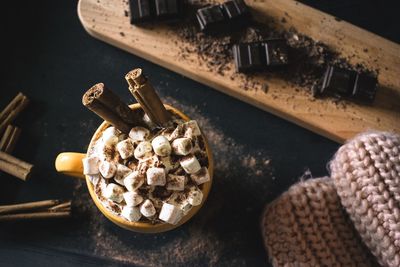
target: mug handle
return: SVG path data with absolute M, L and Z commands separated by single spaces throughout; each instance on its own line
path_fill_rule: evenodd
M 55 161 L 55 167 L 58 172 L 71 176 L 83 179 L 85 179 L 85 175 L 83 173 L 83 166 L 82 159 L 87 156 L 85 155 L 87 154 L 72 152 L 63 152 L 58 155 Z

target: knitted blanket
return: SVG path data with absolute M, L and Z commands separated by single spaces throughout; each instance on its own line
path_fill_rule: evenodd
M 274 201 L 266 206 L 261 223 L 265 246 L 267 250 L 271 261 L 274 266 L 374 266 L 379 262 L 382 266 L 393 267 L 400 267 L 400 136 L 395 134 L 380 132 L 371 132 L 357 136 L 348 142 L 339 149 L 329 164 L 331 177 L 312 179 L 295 184 Z

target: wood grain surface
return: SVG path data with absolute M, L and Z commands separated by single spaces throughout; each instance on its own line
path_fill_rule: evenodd
M 261 84 L 268 83 L 268 93 L 258 88 L 243 90 L 244 75 L 235 74 L 233 63 L 229 70 L 222 75 L 206 67 L 195 53 L 185 58 L 179 56 L 180 47 L 186 45 L 171 29 L 163 25 L 150 28 L 142 28 L 131 25 L 124 11 L 129 10 L 126 1 L 100 0 L 80 0 L 78 7 L 79 17 L 85 30 L 94 37 L 167 68 L 276 115 L 338 142 L 342 142 L 365 130 L 380 130 L 400 132 L 400 46 L 376 35 L 324 13 L 292 0 L 246 0 L 256 19 L 280 27 L 288 28 L 293 27 L 298 31 L 326 44 L 333 48 L 353 64 L 361 64 L 380 72 L 378 77 L 380 86 L 373 106 L 360 105 L 348 102 L 343 105 L 339 105 L 333 101 L 325 99 L 312 99 L 307 91 L 279 78 L 257 75 L 253 77 Z M 279 23 L 284 16 L 286 23 Z

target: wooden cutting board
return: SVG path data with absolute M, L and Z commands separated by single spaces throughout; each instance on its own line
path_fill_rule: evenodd
M 78 6 L 79 17 L 86 31 L 94 37 L 188 77 L 304 127 L 338 142 L 343 142 L 347 139 L 365 130 L 380 130 L 400 132 L 400 45 L 387 40 L 334 17 L 292 0 L 245 0 L 251 9 L 255 19 L 268 23 L 278 22 L 285 18 L 286 23 L 276 23 L 278 27 L 288 28 L 293 27 L 299 32 L 324 43 L 333 48 L 354 64 L 360 63 L 372 69 L 379 69 L 379 82 L 381 86 L 378 91 L 374 104 L 369 107 L 348 102 L 344 106 L 325 99 L 311 100 L 307 92 L 281 79 L 275 78 L 265 78 L 260 75 L 255 77 L 261 84 L 268 83 L 268 93 L 263 90 L 243 90 L 243 76 L 234 75 L 233 61 L 228 72 L 222 75 L 207 68 L 199 62 L 199 58 L 195 55 L 184 58 L 179 56 L 179 46 L 184 45 L 174 32 L 162 26 L 149 29 L 132 26 L 126 14 L 128 7 L 126 1 L 104 0 L 80 0 Z

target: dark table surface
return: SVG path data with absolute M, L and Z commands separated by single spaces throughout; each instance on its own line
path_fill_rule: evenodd
M 15 123 L 22 128 L 22 134 L 14 155 L 36 165 L 37 171 L 30 181 L 22 182 L 4 173 L 0 174 L 0 204 L 56 198 L 73 199 L 75 215 L 71 220 L 2 224 L 0 228 L 0 266 L 89 266 L 93 265 L 184 266 L 214 265 L 219 266 L 268 266 L 267 257 L 263 247 L 259 226 L 259 220 L 264 205 L 272 200 L 310 171 L 314 177 L 327 175 L 326 164 L 340 145 L 249 105 L 92 38 L 81 27 L 76 11 L 77 1 L 26 1 L 23 6 L 20 1 L 11 1 L 12 5 L 2 6 L 3 38 L 0 107 L 4 106 L 21 90 L 33 101 Z M 138 65 L 144 69 L 165 102 L 173 104 L 198 121 L 208 134 L 215 155 L 216 165 L 214 184 L 206 204 L 192 220 L 176 230 L 156 235 L 144 235 L 123 230 L 109 222 L 92 204 L 83 181 L 57 174 L 53 166 L 56 155 L 63 151 L 85 151 L 89 139 L 101 120 L 81 106 L 81 97 L 84 91 L 96 82 L 104 82 L 128 102 L 133 102 L 122 75 Z M 304 2 L 376 33 L 396 42 L 400 41 L 399 16 L 395 1 L 349 0 L 327 1 L 308 0 Z

